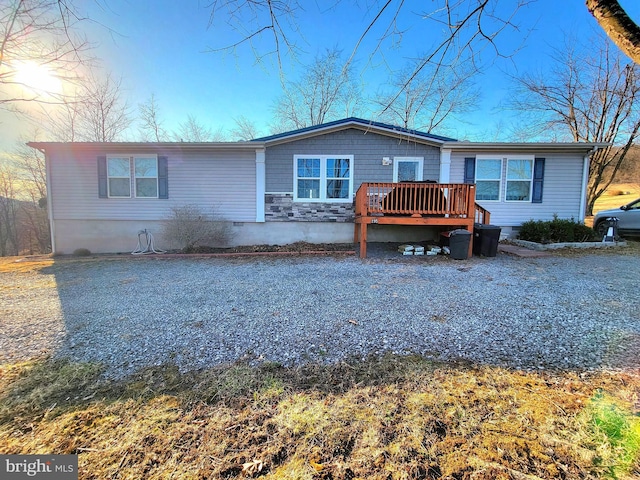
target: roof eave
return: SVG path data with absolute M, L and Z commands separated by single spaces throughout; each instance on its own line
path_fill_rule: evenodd
M 27 146 L 43 151 L 55 149 L 71 149 L 84 150 L 99 149 L 104 150 L 113 149 L 121 150 L 125 149 L 136 150 L 152 149 L 173 150 L 191 150 L 214 149 L 220 150 L 237 149 L 242 149 L 247 150 L 259 148 L 264 148 L 264 142 L 246 141 L 239 142 L 137 142 L 27 142 Z
M 609 147 L 612 144 L 604 142 L 506 142 L 469 142 L 459 141 L 457 142 L 445 142 L 441 145 L 443 149 L 450 149 L 454 151 L 484 151 L 507 152 L 523 152 L 528 151 L 543 152 L 547 151 L 552 152 L 583 151 L 588 152 L 597 149 Z

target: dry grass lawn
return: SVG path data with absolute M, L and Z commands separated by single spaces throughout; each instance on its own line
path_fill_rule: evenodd
M 323 367 L 313 365 L 292 370 L 271 364 L 253 368 L 242 364 L 191 374 L 180 374 L 172 367 L 148 370 L 125 382 L 111 385 L 99 382 L 99 366 L 51 362 L 0 366 L 0 450 L 4 453 L 78 453 L 81 478 L 163 478 L 368 479 L 467 479 L 636 478 L 640 473 L 640 372 L 532 373 L 469 365 L 434 364 L 417 357 L 387 357 Z

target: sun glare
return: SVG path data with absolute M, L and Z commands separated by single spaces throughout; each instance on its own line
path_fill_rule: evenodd
M 15 81 L 24 88 L 40 95 L 57 94 L 61 92 L 62 88 L 61 81 L 49 67 L 38 64 L 34 62 L 24 62 L 16 66 Z

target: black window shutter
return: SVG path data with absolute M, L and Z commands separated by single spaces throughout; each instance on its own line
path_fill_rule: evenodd
M 465 158 L 464 179 L 464 183 L 467 184 L 471 183 L 475 183 L 475 157 Z
M 545 164 L 545 158 L 535 158 L 534 167 L 533 187 L 532 198 L 532 203 L 542 203 L 543 193 L 544 168 Z
M 164 156 L 158 156 L 158 198 L 163 199 L 168 199 L 168 158 Z
M 108 198 L 107 175 L 107 165 L 106 156 L 97 156 L 98 180 L 98 192 L 99 198 Z

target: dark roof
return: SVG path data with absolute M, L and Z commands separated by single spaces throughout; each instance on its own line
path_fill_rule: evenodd
M 256 138 L 251 141 L 260 141 L 265 142 L 312 132 L 318 130 L 326 129 L 344 124 L 350 124 L 354 123 L 359 124 L 365 127 L 371 127 L 381 129 L 390 130 L 394 132 L 402 133 L 438 142 L 449 142 L 457 140 L 447 137 L 441 136 L 388 124 L 354 117 L 351 117 L 343 119 L 286 132 L 264 137 Z

